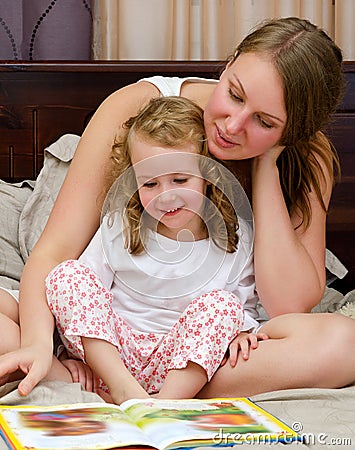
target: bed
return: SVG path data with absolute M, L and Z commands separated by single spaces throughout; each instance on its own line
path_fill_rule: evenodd
M 217 78 L 223 66 L 221 62 L 167 62 L 163 61 L 95 62 L 53 62 L 28 63 L 0 62 L 0 180 L 0 255 L 0 286 L 16 290 L 23 266 L 44 225 L 76 147 L 79 137 L 94 111 L 105 97 L 115 90 L 141 78 L 158 74 L 170 76 L 195 76 Z M 354 317 L 355 291 L 355 259 L 352 254 L 355 244 L 355 143 L 353 136 L 355 129 L 355 62 L 345 62 L 344 71 L 348 84 L 346 95 L 326 132 L 331 138 L 339 153 L 342 167 L 342 181 L 335 188 L 328 215 L 327 232 L 327 245 L 328 287 L 321 303 L 315 310 L 346 314 Z M 280 391 L 257 395 L 251 398 L 281 419 L 300 428 L 306 439 L 304 444 L 291 444 L 311 448 L 355 448 L 355 385 L 340 389 L 303 389 Z M 83 391 L 79 385 L 42 381 L 28 398 L 22 398 L 18 395 L 15 384 L 9 384 L 0 388 L 1 403 L 8 404 L 33 403 L 50 404 L 99 400 L 98 396 Z M 242 175 L 243 165 L 235 164 L 232 169 Z M 0 449 L 6 448 L 0 440 Z

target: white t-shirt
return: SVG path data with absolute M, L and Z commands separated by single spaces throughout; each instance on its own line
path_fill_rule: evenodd
M 138 255 L 131 255 L 125 247 L 125 236 L 122 230 L 121 220 L 117 214 L 111 227 L 105 217 L 100 228 L 79 260 L 93 269 L 105 286 L 113 295 L 113 309 L 136 331 L 160 333 L 167 333 L 172 327 L 190 302 L 202 294 L 218 288 L 234 292 L 245 307 L 245 323 L 243 329 L 247 330 L 258 327 L 256 305 L 258 300 L 255 290 L 252 244 L 253 236 L 251 227 L 241 219 L 240 221 L 238 250 L 233 253 L 228 253 L 221 249 L 210 239 L 191 242 L 174 241 L 151 230 L 147 233 L 146 251 Z

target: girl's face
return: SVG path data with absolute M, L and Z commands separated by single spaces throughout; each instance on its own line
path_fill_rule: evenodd
M 242 53 L 234 62 L 227 65 L 205 108 L 204 119 L 209 149 L 212 154 L 222 160 L 240 160 L 254 157 L 264 153 L 279 142 L 285 128 L 287 116 L 284 101 L 283 89 L 281 79 L 273 64 L 261 55 L 254 53 Z
M 187 144 L 182 147 L 175 148 L 163 147 L 135 136 L 131 144 L 131 159 L 135 172 L 140 200 L 145 211 L 158 222 L 157 231 L 161 234 L 172 239 L 191 241 L 206 238 L 206 231 L 200 214 L 202 210 L 206 193 L 207 182 L 202 177 L 199 169 L 197 147 L 192 144 Z

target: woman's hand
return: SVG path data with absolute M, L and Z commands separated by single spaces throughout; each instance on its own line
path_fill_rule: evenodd
M 83 362 L 79 360 L 69 358 L 61 361 L 63 365 L 67 368 L 71 375 L 73 383 L 81 383 L 85 390 L 91 392 L 96 392 L 99 388 L 99 379 L 95 376 L 93 372 L 89 366 Z
M 253 165 L 258 164 L 258 162 L 262 161 L 267 160 L 274 164 L 276 164 L 277 159 L 285 148 L 285 146 L 277 145 L 276 145 L 265 152 L 253 158 Z
M 254 349 L 258 348 L 258 342 L 262 340 L 266 340 L 269 338 L 267 334 L 259 332 L 255 333 L 241 332 L 230 344 L 226 356 L 220 365 L 224 365 L 228 359 L 231 366 L 234 367 L 236 366 L 239 355 L 240 353 L 244 360 L 248 360 L 250 352 L 250 349 Z
M 322 206 L 328 207 L 332 189 L 332 177 L 323 158 L 315 152 L 317 148 L 324 154 L 324 149 L 327 144 L 320 134 L 312 144 L 313 155 L 319 166 L 314 174 L 318 177 L 320 194 L 324 205 L 319 201 L 319 194 L 313 185 L 306 195 L 311 219 L 307 227 L 301 209 L 300 203 L 290 206 L 291 199 L 285 200 L 281 179 L 285 174 L 280 173 L 275 160 L 283 151 L 281 146 L 276 146 L 253 160 L 252 173 L 252 206 L 254 218 L 254 256 L 255 278 L 259 299 L 270 318 L 287 313 L 300 313 L 309 312 L 321 299 L 324 293 L 326 279 L 325 274 L 325 245 L 326 211 Z M 296 203 L 296 197 L 292 201 Z
M 43 346 L 39 348 L 35 346 L 27 346 L 0 356 L 0 380 L 3 382 L 12 381 L 23 378 L 18 386 L 18 390 L 21 395 L 24 396 L 28 395 L 32 390 L 49 372 L 52 365 L 52 349 L 50 345 L 47 352 Z

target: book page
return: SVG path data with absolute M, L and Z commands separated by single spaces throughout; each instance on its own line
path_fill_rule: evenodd
M 105 449 L 129 446 L 149 446 L 164 450 L 181 447 L 216 446 L 232 445 L 243 442 L 254 443 L 269 443 L 278 440 L 289 443 L 297 438 L 297 434 L 283 423 L 247 399 L 229 399 L 194 400 L 164 400 L 152 399 L 130 400 L 119 406 L 104 403 L 63 405 L 47 407 L 34 407 L 30 406 L 14 407 L 1 406 L 0 411 L 0 422 L 3 434 L 11 444 L 11 448 L 22 449 L 35 448 L 39 450 L 72 450 L 77 449 L 84 450 Z
M 157 399 L 147 400 L 130 400 L 122 405 L 126 413 L 133 418 L 135 422 L 151 440 L 157 448 L 172 448 L 180 446 L 219 445 L 230 445 L 234 443 L 251 442 L 258 436 L 260 442 L 266 443 L 278 441 L 290 442 L 297 438 L 297 434 L 291 429 L 276 418 L 259 407 L 249 400 L 244 398 L 238 399 L 227 399 L 193 400 L 161 400 Z
M 64 450 L 83 449 L 104 449 L 118 447 L 124 445 L 148 445 L 149 443 L 143 434 L 123 412 L 117 406 L 108 404 L 100 403 L 96 404 L 80 404 L 55 407 L 1 407 L 1 424 L 5 437 L 13 443 L 14 447 L 20 449 L 34 448 L 44 450 L 52 450 L 59 449 Z

